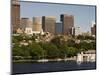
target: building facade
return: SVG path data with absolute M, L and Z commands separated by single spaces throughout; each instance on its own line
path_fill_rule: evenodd
M 96 50 L 87 50 L 89 51 L 82 52 L 77 54 L 77 63 L 88 62 L 95 62 L 96 60 Z
M 96 36 L 96 24 L 92 24 L 94 25 L 91 27 L 91 35 Z
M 65 35 L 72 35 L 72 27 L 74 27 L 74 16 L 73 15 L 63 14 L 60 16 L 60 20 L 62 23 L 62 33 Z
M 27 27 L 29 18 L 21 18 L 20 23 L 20 27 L 24 32 L 26 27 Z
M 20 4 L 18 0 L 12 0 L 11 3 L 11 25 L 13 33 L 17 33 L 16 32 L 20 25 Z
M 42 28 L 44 32 L 47 32 L 55 34 L 55 30 L 56 18 L 53 16 L 43 16 L 42 19 Z
M 26 27 L 25 30 L 25 34 L 30 35 L 34 34 L 33 33 L 32 28 L 30 28 Z
M 33 17 L 33 31 L 36 32 L 41 32 L 42 30 L 42 17 Z
M 31 19 L 27 18 L 21 18 L 20 23 L 20 27 L 22 30 L 22 31 L 26 33 L 26 30 L 33 29 L 33 23 Z
M 57 34 L 62 34 L 62 23 L 58 22 L 56 23 L 55 32 Z
M 75 36 L 82 35 L 82 32 L 80 27 L 75 27 Z

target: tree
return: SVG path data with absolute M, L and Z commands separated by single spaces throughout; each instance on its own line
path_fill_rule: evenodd
M 14 46 L 13 44 L 12 53 L 12 54 L 15 58 L 14 58 L 15 60 L 17 56 L 18 57 L 22 57 L 24 59 L 26 57 L 30 56 L 28 49 L 27 51 L 27 46 L 23 46 L 25 45 L 21 46 L 19 44 L 15 44 Z M 19 59 L 20 59 L 21 58 L 19 58 Z
M 84 40 L 85 37 L 83 35 L 79 35 L 78 34 L 77 39 Z
M 35 34 L 34 36 L 30 36 L 24 35 L 23 38 L 23 40 L 29 41 L 30 40 L 34 42 L 35 40 Z
M 43 58 L 44 51 L 43 48 L 42 49 L 40 45 L 36 43 L 33 43 L 29 45 L 28 48 L 29 53 L 30 51 L 30 57 L 31 55 L 33 59 L 38 59 Z
M 59 54 L 59 51 L 56 45 L 52 44 L 53 43 L 49 43 L 47 44 L 43 44 L 42 46 L 44 50 L 45 50 L 47 54 L 47 58 L 58 58 Z
M 12 47 L 13 52 L 13 56 L 29 56 L 29 53 L 27 49 L 27 46 L 22 45 L 21 47 L 19 44 L 17 44 L 13 45 L 13 49 Z
M 77 55 L 78 51 L 76 48 L 72 47 L 68 47 L 67 54 L 68 57 L 72 57 Z
M 65 44 L 61 45 L 60 45 L 58 49 L 59 49 L 60 53 L 59 51 L 59 57 L 62 58 L 66 58 L 68 54 L 68 46 Z
M 20 56 L 20 51 L 21 49 L 18 44 L 14 44 L 16 45 L 13 45 L 12 50 L 12 55 L 15 56 Z
M 95 37 L 86 35 L 82 36 L 84 35 L 79 35 L 78 34 L 77 39 L 84 40 L 95 40 Z
M 12 36 L 12 42 L 14 43 L 19 42 L 23 40 L 23 36 L 21 35 L 17 35 L 19 36 Z
M 70 39 L 66 42 L 68 47 L 75 47 L 75 41 L 71 39 Z
M 54 45 L 58 46 L 65 43 L 64 40 L 63 36 L 58 36 L 54 37 L 51 41 L 51 43 L 56 44 Z

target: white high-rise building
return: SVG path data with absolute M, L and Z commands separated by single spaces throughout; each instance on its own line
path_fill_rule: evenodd
M 79 27 L 75 27 L 75 36 L 77 36 L 82 34 L 81 28 Z

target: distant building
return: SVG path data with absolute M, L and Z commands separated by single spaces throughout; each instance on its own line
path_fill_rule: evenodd
M 73 28 L 71 29 L 72 31 L 71 30 L 71 35 L 75 36 L 75 27 L 71 27 Z
M 85 36 L 91 36 L 91 34 L 88 30 L 87 32 L 82 32 L 82 35 Z
M 25 29 L 25 33 L 29 35 L 32 35 L 33 33 L 32 28 L 30 28 L 26 27 Z
M 28 19 L 30 18 L 21 18 L 20 23 L 20 27 L 24 32 L 25 30 L 25 29 L 28 24 Z
M 82 32 L 80 27 L 75 27 L 75 36 L 82 35 Z
M 33 25 L 32 20 L 31 20 L 28 18 L 21 18 L 20 27 L 24 32 L 26 28 L 33 28 Z
M 42 30 L 42 17 L 33 17 L 33 31 L 36 32 L 41 32 Z
M 89 51 L 82 52 L 77 54 L 77 62 L 79 62 L 80 63 L 85 61 L 86 62 L 95 62 L 96 60 L 96 50 L 87 50 Z
M 60 19 L 62 23 L 62 33 L 65 35 L 72 35 L 72 27 L 74 27 L 74 16 L 73 15 L 63 14 L 60 16 Z
M 96 36 L 96 24 L 93 24 L 92 28 L 91 26 L 91 34 L 92 36 Z
M 18 28 L 17 31 L 18 34 L 23 34 L 24 33 L 22 29 L 20 28 Z
M 55 34 L 55 30 L 56 18 L 53 16 L 43 16 L 42 19 L 42 28 L 44 32 L 47 32 Z
M 62 23 L 56 23 L 55 29 L 55 33 L 58 34 L 62 34 Z
M 19 0 L 11 0 L 11 22 L 12 32 L 15 33 L 16 33 L 16 32 L 20 25 L 20 5 Z
M 29 18 L 28 23 L 26 27 L 28 28 L 32 28 L 33 31 L 33 22 L 31 18 L 30 20 Z

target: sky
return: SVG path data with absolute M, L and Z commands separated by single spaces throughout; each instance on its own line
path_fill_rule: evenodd
M 74 25 L 75 27 L 79 27 L 83 30 L 82 31 L 88 32 L 86 31 L 90 31 L 91 23 L 94 22 L 95 22 L 96 18 L 95 16 L 96 12 L 95 6 L 83 5 L 78 5 L 64 4 L 57 4 L 45 3 L 41 3 L 27 2 L 20 2 L 20 8 L 21 6 L 20 13 L 21 17 L 26 17 L 32 19 L 33 17 L 40 16 L 40 17 L 43 16 L 55 16 L 56 18 L 56 22 L 60 22 L 60 15 L 62 14 L 66 14 L 73 15 L 74 17 Z

